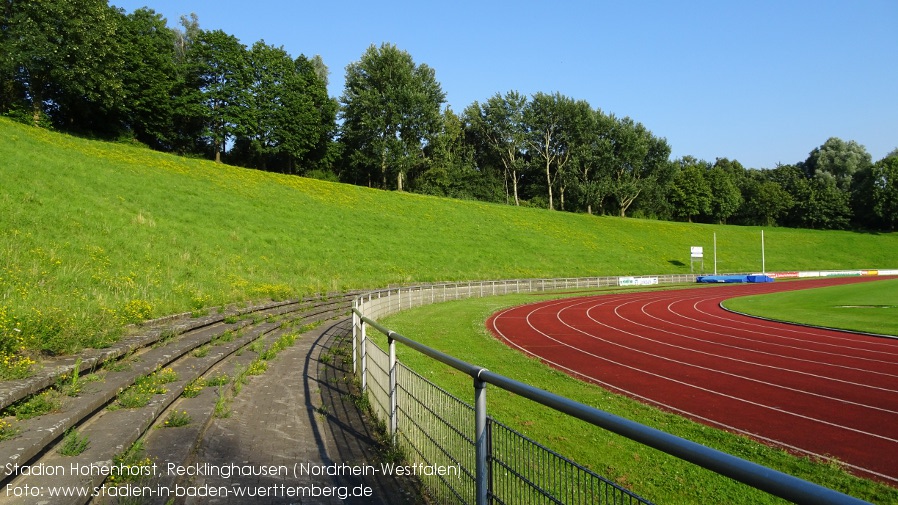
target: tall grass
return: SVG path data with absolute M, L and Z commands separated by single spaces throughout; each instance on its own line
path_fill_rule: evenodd
M 23 372 L 10 365 L 0 366 L 4 378 L 27 372 L 29 359 L 44 353 L 69 353 L 85 346 L 107 346 L 123 325 L 162 315 L 239 301 L 277 298 L 418 281 L 689 272 L 688 247 L 702 244 L 709 253 L 714 232 L 717 236 L 720 271 L 758 271 L 761 266 L 760 229 L 697 225 L 581 215 L 397 193 L 244 169 L 163 154 L 134 146 L 90 141 L 0 120 L 0 358 L 15 356 Z M 765 231 L 767 269 L 895 267 L 898 236 L 774 229 Z

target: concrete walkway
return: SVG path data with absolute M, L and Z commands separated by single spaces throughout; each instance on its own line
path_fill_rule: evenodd
M 231 504 L 254 503 L 289 504 L 412 504 L 424 501 L 417 491 L 417 482 L 382 474 L 381 467 L 382 445 L 353 402 L 357 395 L 352 378 L 351 343 L 351 322 L 345 321 L 330 321 L 301 336 L 293 346 L 281 352 L 262 375 L 252 377 L 233 401 L 229 418 L 213 418 L 185 470 L 188 474 L 177 483 L 195 494 L 205 494 L 175 501 L 191 504 Z M 228 496 L 210 496 L 226 490 Z

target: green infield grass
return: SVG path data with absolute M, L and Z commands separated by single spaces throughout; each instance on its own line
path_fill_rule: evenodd
M 898 279 L 885 277 L 881 280 L 872 282 L 734 298 L 724 302 L 724 306 L 730 310 L 777 320 L 834 328 L 894 336 L 898 336 Z

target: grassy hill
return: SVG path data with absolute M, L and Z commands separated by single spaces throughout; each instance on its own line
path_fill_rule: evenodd
M 153 152 L 137 146 L 90 141 L 20 125 L 0 117 L 0 329 L 4 356 L 23 355 L 21 348 L 57 353 L 103 344 L 116 335 L 107 330 L 155 316 L 252 299 L 278 298 L 418 281 L 689 272 L 689 246 L 705 246 L 707 271 L 712 269 L 712 236 L 717 233 L 719 271 L 758 271 L 761 266 L 760 229 L 662 222 L 581 215 L 397 193 L 237 168 Z M 822 232 L 773 228 L 765 230 L 767 270 L 898 267 L 898 234 L 879 235 L 845 232 Z M 0 376 L 15 376 L 15 366 L 8 365 Z

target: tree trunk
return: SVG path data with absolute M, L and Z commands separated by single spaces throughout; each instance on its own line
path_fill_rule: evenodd
M 548 210 L 554 210 L 553 202 L 553 198 L 552 183 L 550 175 L 550 164 L 547 160 L 546 166 L 546 170 L 548 193 Z
M 637 191 L 634 195 L 622 199 L 620 209 L 620 217 L 626 217 L 626 211 L 633 202 L 639 195 L 640 191 Z
M 40 126 L 42 115 L 42 106 L 43 102 L 42 93 L 33 91 L 37 87 L 33 85 L 32 89 L 32 122 L 34 127 Z
M 381 157 L 381 167 L 380 165 L 381 172 L 382 184 L 381 189 L 387 190 L 386 167 L 386 150 L 383 150 Z
M 506 168 L 503 173 L 504 177 L 504 184 L 506 195 L 506 205 L 510 204 L 509 203 L 510 197 L 508 180 L 509 176 L 509 172 L 507 168 Z
M 512 171 L 513 181 L 513 189 L 515 206 L 519 206 L 520 205 L 519 201 L 518 190 L 517 175 L 515 170 Z

